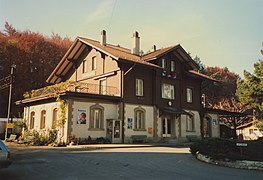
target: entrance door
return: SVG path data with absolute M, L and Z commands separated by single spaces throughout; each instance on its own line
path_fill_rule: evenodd
M 172 127 L 172 122 L 170 118 L 169 117 L 166 117 L 162 118 L 162 128 L 163 132 L 162 130 L 163 136 L 164 137 L 171 137 Z
M 212 137 L 211 126 L 211 118 L 209 117 L 205 117 L 203 123 L 204 121 L 203 126 L 203 132 L 204 138 L 207 138 Z
M 107 130 L 106 135 L 109 140 L 113 143 L 122 143 L 122 121 L 118 120 L 117 120 L 109 119 L 111 120 L 107 120 Z

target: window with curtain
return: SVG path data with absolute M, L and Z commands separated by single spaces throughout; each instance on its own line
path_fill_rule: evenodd
M 134 112 L 135 112 L 134 125 L 134 129 L 143 129 L 144 131 L 145 127 L 145 110 L 142 108 L 136 108 Z
M 103 129 L 104 127 L 104 108 L 102 106 L 98 105 L 93 105 L 95 106 L 91 106 L 90 111 L 90 117 L 89 128 L 92 129 Z
M 174 85 L 163 83 L 162 86 L 162 98 L 167 99 L 174 99 L 175 97 L 175 90 Z

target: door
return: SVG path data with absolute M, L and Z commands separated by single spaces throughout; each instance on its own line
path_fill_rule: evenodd
M 204 138 L 207 138 L 212 137 L 211 126 L 211 118 L 209 117 L 205 117 L 204 119 L 203 128 L 203 132 Z
M 111 142 L 112 143 L 122 143 L 122 121 L 118 120 L 109 119 L 108 121 L 107 119 L 107 127 L 106 136 Z
M 172 127 L 172 123 L 171 118 L 167 117 L 163 117 L 162 120 L 162 129 L 163 137 L 171 137 Z
M 118 120 L 113 120 L 113 128 L 114 126 L 113 131 L 113 139 L 112 143 L 122 143 L 122 127 L 121 129 L 122 125 L 122 121 Z

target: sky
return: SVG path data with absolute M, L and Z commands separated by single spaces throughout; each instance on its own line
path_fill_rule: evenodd
M 263 0 L 0 0 L 0 31 L 4 30 L 4 25 L 6 21 L 14 26 L 13 27 L 21 31 L 28 30 L 40 33 L 47 36 L 53 33 L 57 33 L 63 37 L 68 37 L 73 40 L 78 36 L 84 37 L 96 40 L 100 40 L 100 33 L 103 29 L 107 31 L 107 42 L 113 44 L 118 44 L 127 48 L 132 48 L 131 37 L 133 32 L 138 31 L 140 36 L 141 48 L 146 53 L 154 44 L 159 48 L 181 44 L 186 51 L 190 53 L 192 57 L 198 56 L 205 66 L 214 66 L 225 67 L 243 77 L 243 71 L 246 70 L 253 73 L 254 65 L 259 59 L 263 59 L 261 53 L 263 38 Z

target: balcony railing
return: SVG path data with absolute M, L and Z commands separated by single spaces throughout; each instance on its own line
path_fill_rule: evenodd
M 98 94 L 112 96 L 120 96 L 120 92 L 119 92 L 118 88 L 110 86 L 105 86 L 87 83 L 71 82 L 63 82 L 61 83 L 39 89 L 24 93 L 24 98 L 29 98 L 41 96 L 47 95 L 45 96 L 54 96 L 63 92 L 67 92 L 65 91 L 71 92 L 75 92 L 93 94 Z

